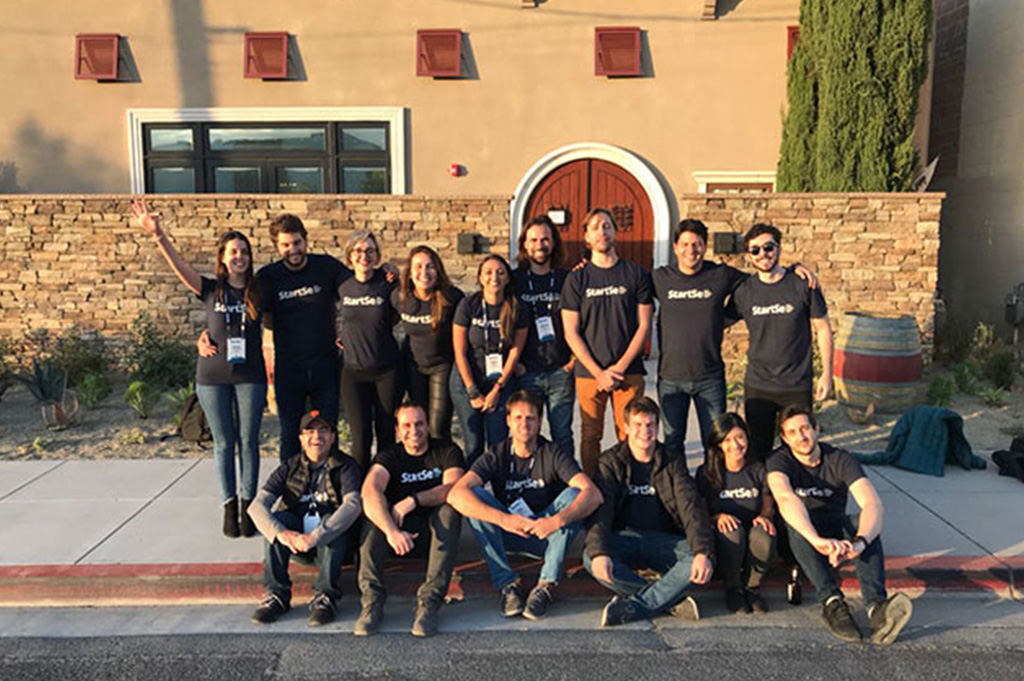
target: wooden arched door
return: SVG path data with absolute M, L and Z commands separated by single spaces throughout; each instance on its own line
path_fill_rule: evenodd
M 547 175 L 533 192 L 526 206 L 526 220 L 545 214 L 557 215 L 564 210 L 564 222 L 558 226 L 566 248 L 567 264 L 576 262 L 586 251 L 582 218 L 590 210 L 597 207 L 606 208 L 613 213 L 619 226 L 617 237 L 617 252 L 620 256 L 650 269 L 653 265 L 653 212 L 650 200 L 641 185 L 629 172 L 610 162 L 594 159 L 583 159 L 564 164 Z

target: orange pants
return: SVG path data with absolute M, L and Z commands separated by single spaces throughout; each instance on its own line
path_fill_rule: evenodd
M 612 401 L 614 421 L 619 442 L 626 438 L 624 415 L 625 406 L 634 398 L 644 394 L 644 375 L 627 375 L 617 388 L 610 392 L 598 391 L 596 379 L 576 377 L 576 393 L 580 408 L 581 435 L 580 456 L 584 472 L 592 478 L 596 472 L 597 459 L 600 453 L 606 407 L 609 397 Z

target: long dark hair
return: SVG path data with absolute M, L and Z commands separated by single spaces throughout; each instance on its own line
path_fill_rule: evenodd
M 447 274 L 442 261 L 437 253 L 427 245 L 418 245 L 411 249 L 404 268 L 400 274 L 399 299 L 403 305 L 408 298 L 415 295 L 415 287 L 411 279 L 411 272 L 412 260 L 416 255 L 425 254 L 429 257 L 436 270 L 437 280 L 431 295 L 431 329 L 434 333 L 438 332 L 447 309 L 452 305 L 448 297 L 452 284 Z
M 507 277 L 507 282 L 503 291 L 503 301 L 500 314 L 500 332 L 502 339 L 512 343 L 515 321 L 518 315 L 518 298 L 516 294 L 515 284 L 510 266 L 505 258 L 497 254 L 490 254 L 480 262 L 477 272 L 477 280 L 479 285 L 483 266 L 490 261 L 497 261 L 504 267 Z M 486 306 L 486 301 L 481 300 L 482 304 Z
M 253 252 L 249 239 L 239 231 L 231 230 L 222 234 L 218 241 L 216 264 L 216 284 L 215 295 L 218 302 L 226 305 L 225 296 L 229 273 L 223 261 L 227 245 L 230 241 L 238 240 L 244 243 L 248 251 L 249 261 L 245 274 L 244 298 L 246 310 L 251 320 L 255 320 L 258 316 L 260 308 L 260 298 L 259 289 L 253 271 Z
M 704 470 L 707 479 L 714 490 L 719 491 L 723 488 L 726 467 L 725 462 L 725 456 L 721 444 L 734 429 L 739 428 L 747 437 L 749 454 L 749 431 L 744 419 L 734 412 L 728 412 L 715 418 L 708 439 L 705 457 Z
M 519 269 L 529 269 L 530 260 L 525 248 L 526 236 L 531 227 L 539 225 L 547 227 L 551 235 L 552 245 L 550 263 L 552 268 L 561 268 L 564 262 L 564 248 L 561 236 L 557 228 L 549 217 L 545 215 L 540 215 L 529 220 L 520 232 L 518 240 L 518 246 L 517 265 Z

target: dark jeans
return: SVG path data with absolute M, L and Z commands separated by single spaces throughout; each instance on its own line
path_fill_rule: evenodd
M 560 367 L 544 371 L 528 372 L 519 377 L 517 387 L 536 394 L 542 398 L 547 406 L 549 427 L 552 441 L 568 454 L 575 457 L 574 441 L 572 429 L 573 412 L 575 405 L 575 382 L 573 376 Z
M 752 525 L 747 526 L 741 525 L 732 532 L 724 534 L 715 530 L 716 550 L 718 561 L 718 570 L 723 579 L 726 589 L 730 591 L 737 591 L 744 587 L 751 589 L 759 588 L 775 555 L 776 537 L 768 534 L 765 530 Z
M 279 457 L 282 462 L 301 451 L 298 437 L 300 419 L 307 410 L 307 398 L 311 409 L 317 409 L 331 423 L 337 424 L 339 402 L 338 363 L 336 355 L 302 368 L 283 365 L 278 357 L 274 383 L 280 426 L 280 448 Z
M 427 558 L 426 578 L 416 594 L 420 602 L 432 601 L 438 604 L 442 602 L 447 592 L 458 551 L 462 517 L 448 504 L 443 504 L 429 514 L 414 513 L 404 519 L 402 530 L 419 535 L 415 541 L 413 551 L 405 557 L 414 558 Z M 364 602 L 385 597 L 386 593 L 382 580 L 387 559 L 396 557 L 383 531 L 368 520 L 364 525 L 360 549 L 360 562 L 358 574 L 358 583 Z
M 292 583 L 288 573 L 289 562 L 293 555 L 298 562 L 309 565 L 315 565 L 318 569 L 318 574 L 313 586 L 315 594 L 326 594 L 334 601 L 340 600 L 342 593 L 340 586 L 341 568 L 346 549 L 347 540 L 344 532 L 333 541 L 325 545 L 321 545 L 306 553 L 294 554 L 291 549 L 277 541 L 271 542 L 265 541 L 265 553 L 263 582 L 266 590 L 277 595 L 286 603 L 290 603 Z M 303 517 L 284 511 L 279 511 L 273 515 L 288 529 L 300 532 L 303 530 Z
M 801 534 L 789 527 L 789 545 L 802 570 L 815 587 L 818 600 L 823 604 L 832 596 L 842 596 L 837 570 L 830 565 L 827 556 L 821 555 Z M 880 535 L 872 541 L 861 555 L 853 561 L 864 602 L 869 606 L 886 600 L 884 556 Z M 815 528 L 822 537 L 836 539 L 852 539 L 857 534 L 857 516 L 847 516 L 841 526 Z
M 667 610 L 680 601 L 689 587 L 692 556 L 684 536 L 668 533 L 624 529 L 611 536 L 612 583 L 599 581 L 603 585 L 620 595 L 632 599 L 649 615 Z M 651 569 L 661 574 L 660 578 L 650 584 L 635 573 L 635 569 Z M 593 575 L 591 559 L 584 553 L 583 560 L 585 568 Z
M 745 385 L 744 390 L 746 420 L 750 433 L 750 451 L 757 460 L 763 461 L 773 450 L 777 426 L 777 416 L 788 405 L 800 405 L 811 408 L 813 404 L 812 399 L 812 387 L 795 391 L 770 391 Z
M 450 391 L 455 410 L 458 415 L 462 431 L 466 461 L 471 465 L 483 452 L 485 447 L 493 447 L 508 437 L 508 428 L 506 418 L 506 405 L 508 397 L 514 389 L 512 380 L 501 391 L 498 404 L 491 412 L 484 412 L 473 407 L 457 366 L 453 366 L 450 377 Z M 486 395 L 492 384 L 486 381 L 477 385 L 482 394 Z
M 351 456 L 365 473 L 370 464 L 372 442 L 376 434 L 377 452 L 389 447 L 395 443 L 395 413 L 401 396 L 400 371 L 398 367 L 377 371 L 364 371 L 351 369 L 346 365 L 341 370 L 341 401 L 351 434 Z
M 691 401 L 693 401 L 699 422 L 701 445 L 705 449 L 713 419 L 725 412 L 726 388 L 724 376 L 697 381 L 676 381 L 668 379 L 659 379 L 657 385 L 659 400 L 661 405 L 666 447 L 669 451 L 685 456 L 685 445 L 689 410 Z
M 426 371 L 421 370 L 412 362 L 407 362 L 406 367 L 408 393 L 411 400 L 424 406 L 427 410 L 430 436 L 438 440 L 451 441 L 451 425 L 453 414 L 453 407 L 449 386 L 449 381 L 452 365 L 446 364 L 433 367 Z

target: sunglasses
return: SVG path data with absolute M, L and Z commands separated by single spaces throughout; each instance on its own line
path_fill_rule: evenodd
M 755 257 L 759 256 L 762 250 L 763 250 L 765 254 L 771 254 L 777 249 L 777 243 L 769 241 L 762 246 L 751 246 L 748 250 L 749 254 Z

